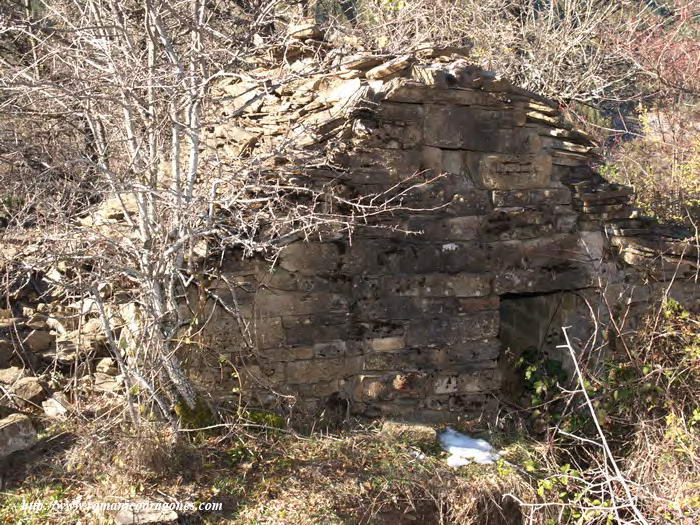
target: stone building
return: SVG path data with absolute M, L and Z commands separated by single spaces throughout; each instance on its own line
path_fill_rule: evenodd
M 235 300 L 243 316 L 237 320 L 223 311 L 216 313 L 204 335 L 204 343 L 240 365 L 236 378 L 215 363 L 191 362 L 206 390 L 225 398 L 240 379 L 257 404 L 272 404 L 288 395 L 314 410 L 338 403 L 355 413 L 439 420 L 478 414 L 493 407 L 500 392 L 515 390 L 512 360 L 527 347 L 554 354 L 566 325 L 578 349 L 603 355 L 609 342 L 606 320 L 612 310 L 650 300 L 659 289 L 668 291 L 689 306 L 697 295 L 697 249 L 634 213 L 631 189 L 606 182 L 595 170 L 595 143 L 563 119 L 556 103 L 516 87 L 496 75 L 468 65 L 458 49 L 428 48 L 400 57 L 336 55 L 322 71 L 314 67 L 316 51 L 302 31 L 295 45 L 285 49 L 287 64 L 278 70 L 262 69 L 220 83 L 216 88 L 218 125 L 211 127 L 206 151 L 232 166 L 248 159 L 265 159 L 263 169 L 294 171 L 297 183 L 331 185 L 350 195 L 373 195 L 415 180 L 431 181 L 407 192 L 400 209 L 354 230 L 352 237 L 290 242 L 273 267 L 262 261 L 227 260 L 220 280 L 212 284 L 213 292 Z M 294 159 L 313 159 L 293 166 L 278 153 L 294 151 Z M 251 348 L 247 359 L 238 361 L 243 346 Z

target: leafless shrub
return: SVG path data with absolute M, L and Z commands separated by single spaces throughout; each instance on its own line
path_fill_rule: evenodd
M 187 472 L 196 472 L 198 468 L 198 459 L 193 448 L 177 439 L 172 430 L 159 424 L 142 424 L 136 436 L 117 427 L 91 423 L 84 423 L 80 429 L 76 423 L 69 428 L 78 433 L 76 445 L 70 448 L 62 460 L 63 465 L 70 471 L 76 472 L 84 481 L 99 485 L 100 481 L 107 482 L 103 489 L 128 491 L 130 487 L 145 483 L 161 483 L 185 477 Z
M 61 261 L 69 270 L 53 286 L 54 292 L 81 306 L 77 315 L 101 318 L 108 347 L 125 377 L 131 419 L 140 419 L 134 401 L 154 402 L 162 416 L 177 424 L 171 408 L 185 405 L 189 411 L 201 411 L 205 404 L 187 379 L 180 356 L 197 307 L 187 303 L 214 270 L 206 264 L 233 250 L 274 260 L 279 250 L 292 241 L 317 236 L 349 235 L 358 224 L 369 224 L 379 215 L 402 209 L 404 196 L 421 178 L 413 178 L 376 196 L 348 196 L 332 184 L 314 185 L 298 178 L 302 167 L 324 158 L 294 157 L 300 152 L 278 151 L 291 157 L 291 171 L 266 169 L 263 157 L 226 165 L 203 151 L 202 135 L 209 123 L 205 112 L 212 84 L 232 70 L 247 68 L 249 54 L 266 51 L 266 45 L 251 37 L 259 30 L 265 35 L 279 15 L 275 2 L 259 2 L 250 10 L 197 0 L 170 2 L 160 0 L 100 1 L 57 0 L 39 2 L 37 10 L 5 9 L 4 41 L 23 42 L 23 50 L 2 61 L 3 112 L 22 133 L 5 128 L 2 146 L 8 161 L 2 174 L 10 189 L 6 220 L 28 244 L 42 240 L 42 253 L 15 266 L 20 275 L 44 271 Z M 226 311 L 237 316 L 236 304 L 225 304 Z M 45 180 L 53 181 L 42 192 L 36 191 Z M 47 206 L 44 200 L 66 197 Z M 126 302 L 136 306 L 125 314 Z M 126 323 L 133 329 L 126 338 Z
M 343 30 L 352 32 L 369 48 L 399 54 L 428 43 L 439 43 L 453 45 L 474 45 L 470 58 L 481 66 L 507 76 L 526 88 L 566 103 L 577 102 L 594 103 L 632 99 L 640 95 L 640 87 L 635 85 L 641 70 L 627 54 L 626 43 L 638 40 L 638 29 L 647 17 L 648 8 L 642 3 L 629 1 L 612 3 L 601 0 L 578 0 L 533 2 L 521 0 L 452 1 L 398 0 L 364 0 L 357 3 L 357 25 Z

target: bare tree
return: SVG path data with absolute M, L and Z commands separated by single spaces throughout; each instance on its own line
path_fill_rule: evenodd
M 631 54 L 631 50 L 646 46 L 645 41 L 667 35 L 667 22 L 650 3 L 633 0 L 614 2 L 598 0 L 363 0 L 357 3 L 357 24 L 355 32 L 368 47 L 397 54 L 431 43 L 458 45 L 474 45 L 470 59 L 482 66 L 504 75 L 528 89 L 566 103 L 577 102 L 598 104 L 605 101 L 636 100 L 650 89 L 642 80 L 652 65 L 643 64 Z M 678 16 L 686 12 L 687 28 L 691 21 L 688 12 L 679 7 Z M 342 16 L 337 21 L 342 25 Z
M 11 59 L 2 58 L 3 113 L 26 132 L 3 141 L 9 158 L 20 156 L 27 163 L 39 163 L 35 170 L 16 159 L 2 176 L 28 196 L 27 182 L 43 180 L 47 172 L 63 182 L 49 187 L 52 194 L 62 190 L 73 207 L 62 205 L 55 215 L 26 206 L 9 212 L 13 227 L 39 227 L 48 247 L 44 257 L 29 271 L 47 267 L 59 259 L 72 263 L 74 276 L 60 283 L 70 297 L 87 306 L 87 314 L 100 316 L 108 345 L 126 379 L 128 396 L 142 392 L 175 424 L 170 408 L 177 405 L 199 410 L 204 402 L 188 380 L 180 359 L 189 339 L 203 327 L 196 302 L 206 291 L 208 258 L 235 249 L 247 256 L 261 254 L 272 258 L 289 241 L 323 233 L 342 235 L 374 215 L 399 208 L 407 187 L 396 187 L 383 195 L 348 198 L 327 187 L 302 186 L 281 170 L 263 170 L 264 159 L 250 159 L 229 167 L 205 152 L 202 138 L 207 127 L 216 125 L 205 112 L 213 84 L 245 67 L 255 28 L 268 28 L 276 2 L 261 3 L 245 25 L 228 24 L 234 14 L 222 3 L 199 0 L 42 0 L 32 19 L 26 9 L 6 10 L 3 36 L 29 43 Z M 56 146 L 38 154 L 27 147 L 33 124 L 43 128 L 48 123 L 73 130 L 71 134 L 58 136 Z M 125 303 L 137 305 L 138 319 L 131 318 L 131 333 L 121 328 Z M 219 305 L 234 316 L 239 315 L 235 303 Z M 293 162 L 297 167 L 310 160 Z

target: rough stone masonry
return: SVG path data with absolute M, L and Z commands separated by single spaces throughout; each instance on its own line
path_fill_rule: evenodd
M 385 222 L 419 234 L 410 235 L 388 228 L 360 228 L 351 239 L 290 243 L 275 266 L 259 261 L 227 260 L 223 278 L 211 286 L 219 294 L 234 294 L 243 316 L 240 320 L 218 311 L 205 333 L 203 342 L 233 360 L 244 343 L 244 328 L 252 334 L 253 357 L 245 362 L 234 380 L 214 366 L 193 366 L 208 391 L 225 398 L 240 378 L 257 403 L 273 404 L 281 393 L 314 410 L 340 400 L 354 413 L 442 419 L 489 411 L 509 374 L 498 362 L 506 346 L 552 343 L 564 322 L 576 324 L 574 334 L 584 343 L 590 324 L 590 301 L 634 304 L 641 288 L 648 295 L 674 278 L 673 293 L 689 305 L 698 287 L 685 279 L 697 273 L 697 247 L 673 238 L 646 219 L 634 215 L 631 189 L 608 183 L 591 167 L 596 155 L 593 141 L 562 119 L 556 103 L 516 87 L 498 76 L 471 66 L 452 48 L 427 48 L 402 57 L 337 54 L 329 71 L 312 68 L 322 44 L 302 35 L 288 47 L 281 68 L 262 68 L 220 83 L 214 92 L 218 102 L 211 110 L 221 124 L 211 127 L 205 151 L 224 164 L 267 157 L 269 169 L 289 165 L 276 152 L 296 150 L 298 159 L 313 152 L 325 162 L 297 166 L 299 179 L 310 184 L 334 183 L 354 195 L 381 192 L 415 174 L 444 176 L 410 194 L 406 206 L 421 211 L 396 213 Z M 292 82 L 275 82 L 291 72 L 297 76 Z

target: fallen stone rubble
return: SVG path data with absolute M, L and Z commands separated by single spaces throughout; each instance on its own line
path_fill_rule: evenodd
M 36 441 L 36 433 L 30 421 L 31 416 L 55 418 L 67 417 L 73 409 L 73 399 L 81 396 L 86 399 L 95 391 L 120 395 L 123 385 L 113 360 L 109 355 L 104 343 L 104 334 L 95 328 L 94 318 L 81 324 L 70 306 L 64 306 L 60 297 L 52 300 L 50 290 L 44 290 L 43 302 L 37 302 L 35 292 L 14 290 L 13 310 L 0 310 L 0 417 L 3 435 L 0 439 L 0 459 L 14 452 L 31 447 Z

